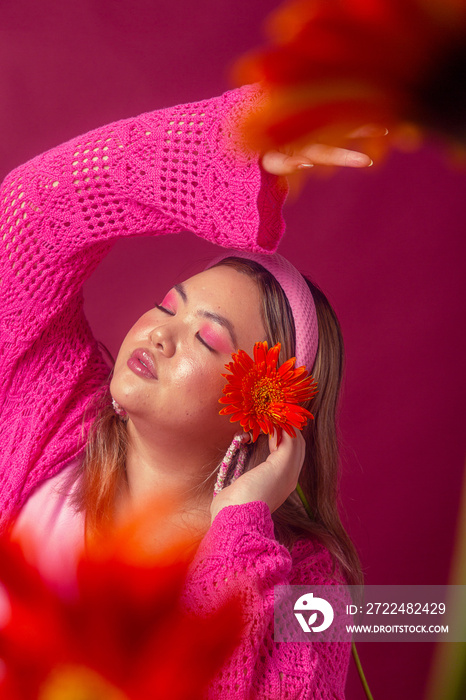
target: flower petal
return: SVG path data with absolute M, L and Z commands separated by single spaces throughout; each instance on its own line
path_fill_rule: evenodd
M 294 435 L 294 428 L 302 429 L 312 414 L 299 404 L 313 397 L 318 390 L 313 377 L 309 375 L 304 367 L 294 369 L 295 358 L 288 359 L 281 366 L 277 367 L 281 347 L 279 343 L 269 349 L 266 341 L 256 342 L 254 349 L 254 360 L 242 350 L 232 354 L 233 361 L 224 366 L 232 373 L 221 375 L 228 381 L 223 390 L 223 395 L 218 402 L 223 405 L 220 415 L 230 415 L 230 423 L 239 421 L 245 432 L 253 432 L 253 442 L 261 433 L 270 434 L 283 428 L 289 435 Z

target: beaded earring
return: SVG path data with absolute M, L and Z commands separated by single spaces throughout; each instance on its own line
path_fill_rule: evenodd
M 250 437 L 248 433 L 240 433 L 235 435 L 219 467 L 217 478 L 213 494 L 216 495 L 225 487 L 233 483 L 244 471 L 247 455 L 246 444 L 250 441 Z M 228 478 L 228 474 L 235 459 L 236 456 L 236 462 L 233 474 Z
M 126 411 L 122 406 L 118 404 L 116 400 L 112 398 L 112 404 L 114 411 L 119 418 L 124 422 L 126 422 L 127 421 L 129 417 Z

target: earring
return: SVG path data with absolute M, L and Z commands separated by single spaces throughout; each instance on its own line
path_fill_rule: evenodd
M 238 453 L 237 461 L 234 473 L 231 478 L 230 483 L 232 483 L 243 473 L 246 459 L 246 452 L 245 445 L 249 442 L 250 438 L 249 433 L 241 433 L 236 435 L 235 435 L 220 465 L 218 472 L 217 480 L 214 489 L 213 495 L 216 495 L 224 488 L 228 472 L 233 462 L 235 455 Z
M 112 398 L 112 405 L 114 410 L 117 415 L 123 422 L 127 421 L 129 417 L 126 411 L 123 407 L 118 404 L 116 400 Z
M 233 483 L 240 476 L 244 473 L 245 466 L 246 462 L 247 453 L 246 446 L 247 442 L 243 441 L 239 449 L 235 470 L 230 480 L 229 485 Z

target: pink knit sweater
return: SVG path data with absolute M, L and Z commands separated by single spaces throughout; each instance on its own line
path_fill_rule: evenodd
M 242 111 L 259 107 L 262 97 L 255 87 L 246 87 L 214 99 L 141 115 L 96 130 L 45 153 L 12 172 L 3 183 L 0 204 L 0 286 L 1 300 L 0 403 L 3 429 L 0 433 L 0 524 L 4 528 L 40 482 L 56 474 L 82 451 L 92 414 L 86 418 L 82 434 L 83 413 L 89 401 L 108 376 L 108 368 L 99 351 L 83 313 L 82 285 L 120 236 L 153 235 L 187 229 L 219 245 L 261 252 L 275 251 L 284 228 L 280 212 L 287 188 L 260 168 L 257 157 L 240 145 L 236 126 Z M 273 586 L 282 583 L 341 583 L 342 576 L 332 573 L 331 556 L 322 546 L 311 540 L 299 540 L 291 553 L 275 539 L 271 515 L 266 503 L 258 502 L 222 509 L 198 549 L 187 587 L 187 603 L 191 609 L 205 612 L 219 604 L 234 581 L 240 584 L 250 615 L 250 625 L 243 643 L 209 689 L 209 698 L 298 698 L 343 699 L 349 652 L 347 644 L 274 644 L 273 639 Z

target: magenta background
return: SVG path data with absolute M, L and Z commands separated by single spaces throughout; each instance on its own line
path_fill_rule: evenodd
M 312 176 L 297 202 L 287 205 L 288 234 L 280 250 L 317 281 L 333 302 L 342 323 L 347 352 L 347 370 L 341 421 L 344 463 L 342 487 L 347 526 L 358 547 L 369 584 L 446 584 L 455 532 L 463 460 L 462 421 L 464 337 L 464 199 L 466 173 L 447 168 L 441 153 L 431 146 L 413 155 L 395 153 L 382 165 L 367 171 L 340 171 L 331 178 Z M 171 4 L 157 0 L 80 0 L 79 4 L 60 1 L 3 0 L 1 8 L 0 77 L 0 175 L 40 152 L 100 124 L 156 108 L 216 95 L 228 88 L 227 66 L 239 53 L 259 43 L 261 18 L 279 3 L 262 0 L 178 0 Z M 87 312 L 97 336 L 115 353 L 126 330 L 175 280 L 191 275 L 193 261 L 210 256 L 214 249 L 189 233 L 155 240 L 142 239 L 119 242 L 85 288 Z M 433 648 L 431 644 L 359 644 L 359 653 L 376 700 L 419 700 L 423 695 Z M 347 690 L 348 700 L 364 697 L 352 665 Z

